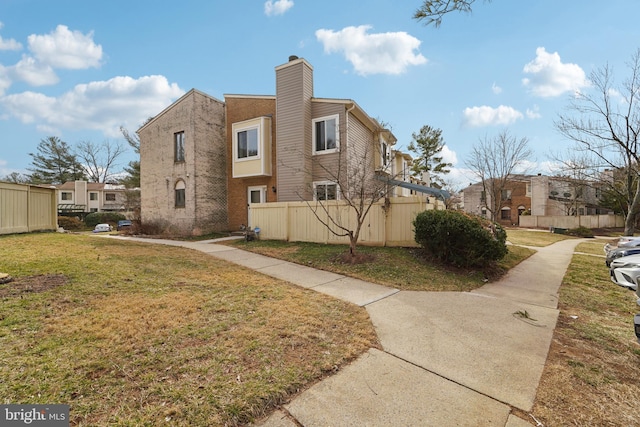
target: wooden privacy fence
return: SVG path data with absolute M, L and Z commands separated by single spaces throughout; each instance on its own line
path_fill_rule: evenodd
M 20 233 L 38 231 L 57 230 L 57 218 L 56 189 L 29 185 L 0 182 L 0 234 Z
M 597 228 L 617 228 L 624 227 L 624 217 L 616 215 L 592 215 L 570 216 L 545 216 L 525 215 L 519 217 L 519 227 L 538 228 L 548 228 L 553 227 L 571 229 L 577 228 L 581 226 L 592 229 Z
M 354 210 L 343 201 L 323 201 L 322 204 L 328 209 L 323 209 L 319 202 L 310 202 L 283 202 L 256 204 L 251 205 L 251 223 L 254 228 L 260 228 L 260 238 L 264 239 L 339 244 L 349 244 L 349 237 L 339 237 L 330 232 L 318 219 L 314 213 L 328 223 L 328 215 L 337 222 L 355 231 L 356 219 Z M 412 223 L 418 213 L 432 209 L 445 209 L 444 203 L 430 198 L 429 202 L 421 197 L 390 198 L 387 206 L 383 199 L 372 206 L 362 226 L 358 243 L 374 246 L 417 246 Z

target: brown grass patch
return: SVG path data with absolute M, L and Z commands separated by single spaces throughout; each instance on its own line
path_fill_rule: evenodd
M 58 274 L 41 274 L 43 275 L 38 275 L 15 278 L 11 281 L 4 284 L 0 284 L 0 298 L 15 297 L 27 293 L 33 293 L 44 292 L 67 283 L 67 279 L 64 275 Z

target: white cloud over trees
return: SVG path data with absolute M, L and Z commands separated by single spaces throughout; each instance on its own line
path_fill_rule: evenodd
M 465 126 L 472 127 L 478 127 L 498 125 L 509 125 L 524 117 L 522 113 L 512 107 L 501 105 L 495 108 L 488 106 L 478 106 L 465 108 L 463 111 L 463 122 Z
M 129 77 L 115 77 L 106 81 L 99 81 L 77 85 L 71 90 L 56 98 L 29 91 L 0 98 L 0 103 L 4 108 L 6 114 L 17 118 L 24 123 L 40 122 L 40 128 L 49 130 L 70 129 L 79 130 L 84 129 L 97 130 L 109 136 L 120 136 L 119 126 L 137 127 L 148 118 L 156 114 L 185 92 L 175 84 L 170 84 L 164 76 L 154 75 L 136 79 Z
M 426 63 L 427 59 L 418 51 L 421 41 L 405 32 L 369 33 L 371 26 L 367 25 L 356 26 L 350 26 L 338 31 L 326 29 L 318 29 L 315 34 L 317 39 L 323 44 L 325 53 L 342 53 L 347 60 L 352 64 L 356 73 L 361 75 L 378 74 L 390 74 L 395 75 L 405 73 L 408 67 Z
M 583 69 L 576 64 L 568 63 L 562 63 L 560 56 L 557 52 L 552 53 L 548 53 L 544 47 L 538 47 L 536 50 L 536 58 L 524 66 L 523 72 L 531 76 L 522 80 L 523 84 L 530 90 L 533 95 L 545 98 L 556 97 L 571 91 L 576 92 L 585 87 L 589 86 L 589 82 Z

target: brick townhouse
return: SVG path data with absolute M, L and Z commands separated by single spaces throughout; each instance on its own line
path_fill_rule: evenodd
M 395 152 L 392 148 L 396 141 L 394 135 L 372 118 L 352 99 L 315 98 L 313 90 L 313 67 L 304 59 L 291 56 L 288 62 L 276 67 L 276 95 L 255 95 L 225 94 L 224 102 L 194 89 L 188 92 L 139 129 L 141 165 L 141 213 L 143 222 L 158 222 L 178 233 L 197 234 L 238 229 L 242 224 L 251 226 L 250 209 L 253 203 L 340 199 L 341 195 L 350 190 L 347 185 L 337 183 L 335 177 L 363 169 L 368 174 L 364 179 L 374 180 L 376 174 L 390 174 L 398 168 L 398 176 L 410 181 L 406 173 L 411 157 Z

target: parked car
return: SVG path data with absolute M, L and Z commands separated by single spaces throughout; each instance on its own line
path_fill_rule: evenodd
M 104 223 L 102 224 L 97 224 L 93 231 L 94 233 L 103 232 L 108 232 L 112 231 L 112 226 L 109 224 Z
M 640 278 L 640 254 L 618 258 L 612 261 L 610 268 L 610 277 L 613 282 L 620 286 L 631 289 L 638 291 L 638 281 Z
M 132 226 L 132 221 L 130 220 L 119 220 L 116 227 L 117 231 L 120 231 L 124 229 L 129 228 Z
M 613 247 L 608 249 L 608 252 L 605 248 L 606 256 L 606 260 L 605 262 L 608 268 L 609 266 L 610 268 L 612 260 L 632 255 L 640 254 L 640 247 Z
M 620 247 L 635 247 L 640 246 L 640 236 L 623 236 L 619 238 L 617 246 Z

